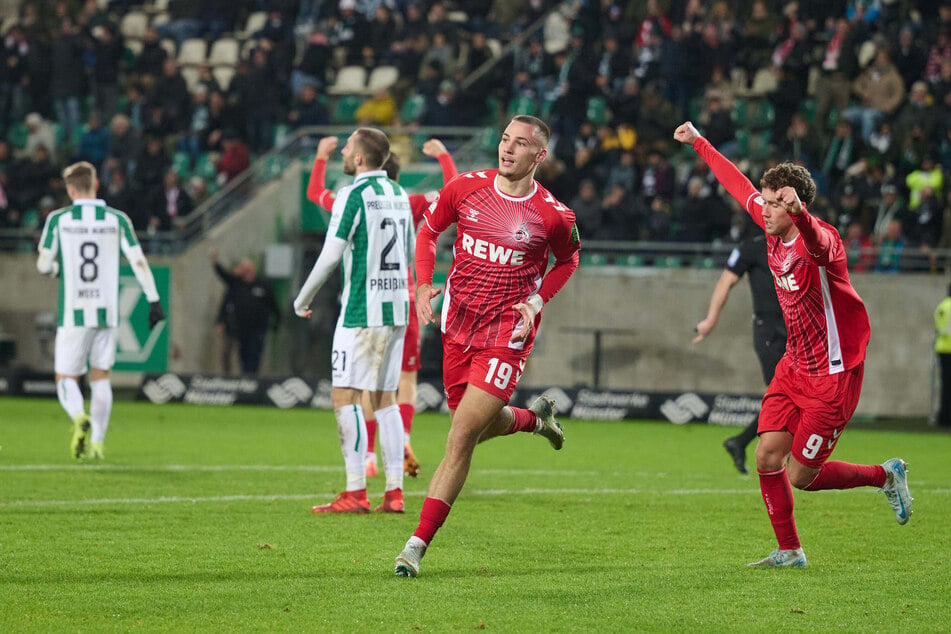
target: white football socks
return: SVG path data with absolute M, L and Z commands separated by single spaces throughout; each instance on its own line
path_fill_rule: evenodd
M 366 488 L 365 463 L 367 451 L 367 436 L 365 420 L 361 405 L 348 405 L 334 410 L 341 444 L 341 450 L 344 458 L 347 480 L 346 491 L 354 491 Z
M 60 379 L 57 383 L 57 396 L 62 407 L 71 419 L 75 419 L 79 415 L 84 413 L 84 401 L 83 396 L 76 380 L 70 377 Z
M 401 416 L 398 405 L 395 404 L 374 412 L 378 423 L 377 436 L 382 455 L 386 480 L 385 490 L 402 489 L 403 481 L 404 435 Z
M 110 379 L 105 379 L 90 382 L 91 397 L 90 402 L 90 414 L 92 430 L 91 442 L 96 443 L 104 442 L 109 423 L 113 401 L 113 393 Z

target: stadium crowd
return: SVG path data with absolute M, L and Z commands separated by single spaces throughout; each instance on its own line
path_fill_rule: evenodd
M 140 232 L 172 229 L 218 187 L 242 171 L 284 131 L 307 125 L 367 123 L 379 126 L 500 126 L 512 112 L 536 113 L 553 124 L 552 155 L 537 178 L 574 209 L 586 240 L 734 241 L 747 231 L 744 214 L 720 192 L 708 168 L 673 143 L 670 133 L 683 118 L 693 119 L 706 137 L 754 178 L 780 159 L 800 161 L 816 178 L 821 195 L 811 210 L 837 225 L 854 252 L 854 269 L 897 271 L 902 252 L 951 247 L 951 193 L 943 178 L 951 167 L 951 3 L 947 0 L 576 0 L 567 4 L 553 0 L 111 0 L 25 0 L 2 25 L 4 61 L 0 85 L 0 227 L 40 229 L 44 214 L 67 201 L 58 173 L 67 162 L 87 159 L 101 171 L 105 201 L 129 212 Z M 392 83 L 367 90 L 366 77 L 383 66 L 396 69 Z M 338 86 L 346 68 L 361 68 L 363 85 L 353 93 Z M 497 60 L 508 43 L 512 52 Z

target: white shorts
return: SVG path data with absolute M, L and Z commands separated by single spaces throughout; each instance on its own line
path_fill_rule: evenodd
M 89 367 L 102 370 L 111 370 L 115 362 L 117 339 L 117 328 L 97 328 L 70 326 L 57 327 L 55 339 L 55 355 L 54 367 L 57 374 L 72 376 L 81 376 L 87 372 L 87 362 Z
M 332 386 L 337 387 L 376 391 L 397 391 L 402 363 L 402 356 L 405 326 L 391 326 L 356 328 L 343 327 L 338 324 L 335 330 L 331 359 L 332 365 Z

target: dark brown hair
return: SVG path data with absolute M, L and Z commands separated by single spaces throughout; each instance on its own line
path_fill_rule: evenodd
M 789 162 L 783 162 L 766 171 L 760 181 L 761 188 L 776 191 L 786 186 L 793 187 L 802 203 L 808 206 L 814 201 L 817 193 L 816 184 L 806 168 Z
M 363 156 L 366 167 L 372 169 L 378 169 L 382 167 L 386 161 L 390 153 L 390 144 L 386 135 L 381 131 L 374 128 L 361 127 L 356 130 L 355 141 L 358 147 L 359 151 Z
M 399 156 L 395 153 L 391 152 L 381 168 L 386 171 L 388 178 L 394 181 L 398 181 L 401 166 Z

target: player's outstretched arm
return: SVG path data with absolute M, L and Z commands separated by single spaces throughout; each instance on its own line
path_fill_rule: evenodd
M 674 139 L 684 144 L 691 145 L 702 136 L 690 121 L 687 121 L 677 127 L 674 133 Z
M 325 188 L 326 164 L 338 143 L 338 139 L 334 136 L 327 136 L 320 140 L 311 173 L 308 181 L 307 192 L 307 199 L 328 211 L 332 210 L 334 199 L 334 193 Z
M 294 311 L 299 317 L 308 318 L 312 315 L 311 304 L 317 292 L 336 267 L 342 257 L 348 241 L 334 237 L 327 237 L 317 260 L 294 301 Z
M 708 336 L 714 329 L 732 288 L 741 279 L 736 274 L 728 270 L 724 270 L 714 289 L 710 302 L 707 315 L 703 320 L 699 322 L 695 328 L 696 336 L 691 342 L 695 344 L 698 343 Z

